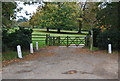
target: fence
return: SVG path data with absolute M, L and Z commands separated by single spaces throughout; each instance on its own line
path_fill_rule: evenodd
M 49 34 L 32 34 L 32 41 L 46 41 L 46 37 L 51 35 Z
M 67 47 L 71 45 L 74 46 L 84 46 L 86 42 L 86 37 L 84 36 L 47 36 L 46 39 L 46 45 L 53 46 L 61 46 L 59 45 L 67 46 Z

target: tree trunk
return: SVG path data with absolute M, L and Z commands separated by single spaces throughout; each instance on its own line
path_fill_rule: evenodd
M 79 26 L 78 33 L 81 33 L 82 23 L 81 19 L 80 21 L 79 19 Z
M 59 28 L 57 32 L 58 32 L 59 34 L 60 30 Z
M 49 32 L 49 28 L 47 28 L 48 33 Z

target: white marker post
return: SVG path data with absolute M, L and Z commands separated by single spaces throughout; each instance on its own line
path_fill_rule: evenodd
M 112 51 L 111 44 L 108 44 L 108 53 L 110 53 L 111 55 Z
M 92 52 L 93 48 L 93 30 L 91 30 L 91 34 L 90 37 L 91 35 L 91 40 L 90 49 Z
M 30 43 L 30 53 L 33 53 L 33 45 L 34 44 Z
M 22 58 L 21 46 L 19 45 L 18 44 L 17 49 L 18 57 L 21 58 Z
M 38 52 L 38 42 L 36 42 L 36 49 Z

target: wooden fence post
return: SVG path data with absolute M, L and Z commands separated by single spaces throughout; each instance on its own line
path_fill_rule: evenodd
M 83 39 L 85 39 L 85 46 L 87 46 L 87 36 Z
M 48 34 L 46 34 L 46 45 L 48 45 Z
M 52 36 L 50 36 L 49 39 L 49 46 L 53 45 L 52 44 Z
M 85 39 L 85 45 L 86 47 L 89 46 L 89 36 L 86 36 Z
M 45 41 L 46 45 L 49 45 L 50 39 L 50 34 L 46 34 L 46 40 Z
M 60 35 L 58 38 L 58 45 L 60 45 Z
M 55 44 L 55 37 L 53 36 L 52 43 L 53 47 Z
M 69 40 L 67 35 L 67 47 L 69 46 L 68 43 L 69 45 Z

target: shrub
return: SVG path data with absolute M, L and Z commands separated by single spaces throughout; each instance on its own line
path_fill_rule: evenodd
M 100 33 L 97 38 L 97 43 L 99 48 L 102 49 L 107 49 L 108 47 L 109 42 L 111 45 L 112 43 L 112 48 L 116 50 L 120 50 L 120 31 L 116 30 L 107 30 L 107 31 Z
M 94 28 L 92 29 L 93 31 L 93 45 L 94 47 L 98 47 L 97 40 L 97 36 L 101 33 L 100 29 L 101 30 L 100 28 Z
M 3 30 L 3 34 L 2 41 L 3 39 L 3 44 L 2 47 L 4 52 L 6 48 L 8 48 L 12 50 L 16 50 L 16 46 L 19 45 L 21 45 L 22 49 L 22 50 L 26 50 L 29 49 L 29 45 L 32 41 L 32 31 L 34 30 L 30 29 L 26 29 L 22 27 L 20 27 L 19 30 L 15 30 L 15 32 L 10 33 L 9 34 L 7 30 Z
M 3 30 L 2 33 L 2 51 L 8 50 L 7 49 L 7 45 L 9 41 L 9 39 L 7 38 L 9 38 L 8 34 L 8 30 Z

